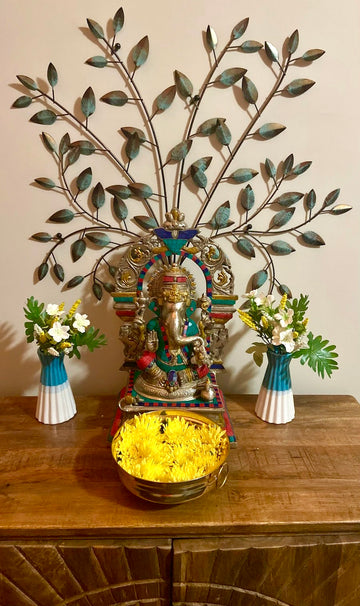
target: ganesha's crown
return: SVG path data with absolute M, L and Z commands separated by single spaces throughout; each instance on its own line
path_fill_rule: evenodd
M 157 271 L 149 282 L 148 288 L 150 296 L 156 299 L 161 298 L 164 300 L 175 302 L 182 301 L 195 296 L 195 282 L 192 274 L 175 263 L 170 266 L 165 267 Z

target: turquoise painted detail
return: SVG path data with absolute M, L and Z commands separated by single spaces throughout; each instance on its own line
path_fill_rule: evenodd
M 275 347 L 274 349 L 268 348 L 267 352 L 268 364 L 262 385 L 268 390 L 270 390 L 282 392 L 291 389 L 291 380 L 289 367 L 292 356 L 290 353 L 280 353 L 279 348 Z
M 213 305 L 226 305 L 231 306 L 235 304 L 237 300 L 237 298 L 227 299 L 222 299 L 214 298 L 213 303 Z
M 40 359 L 41 363 L 41 370 L 40 381 L 42 385 L 47 386 L 56 386 L 65 383 L 68 379 L 64 364 L 64 355 L 61 355 L 58 357 L 45 354 L 38 350 L 38 355 Z
M 134 296 L 115 296 L 114 299 L 115 302 L 134 302 Z

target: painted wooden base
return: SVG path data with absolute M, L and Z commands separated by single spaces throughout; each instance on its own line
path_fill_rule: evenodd
M 258 396 L 255 408 L 255 414 L 261 419 L 269 423 L 280 424 L 284 424 L 293 420 L 295 416 L 295 411 L 293 394 L 292 389 L 284 390 L 283 391 L 269 390 L 266 387 L 262 386 Z
M 35 416 L 37 420 L 45 424 L 55 424 L 62 423 L 72 418 L 77 413 L 75 401 L 69 381 L 68 380 L 59 385 L 44 385 L 40 384 Z

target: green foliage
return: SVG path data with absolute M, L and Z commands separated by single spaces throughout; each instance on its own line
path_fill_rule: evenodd
M 326 373 L 327 377 L 331 377 L 333 371 L 339 368 L 336 359 L 338 355 L 335 351 L 335 345 L 328 345 L 329 341 L 320 336 L 314 337 L 310 331 L 308 334 L 308 344 L 306 348 L 303 348 L 293 353 L 292 357 L 296 358 L 300 358 L 300 363 L 303 365 L 307 364 L 313 370 L 323 379 Z
M 41 328 L 44 324 L 45 320 L 44 304 L 39 302 L 32 296 L 27 299 L 27 303 L 24 309 L 25 318 L 30 321 L 25 322 L 25 333 L 27 338 L 27 342 L 34 342 L 34 327 L 37 323 Z
M 99 348 L 107 344 L 106 338 L 104 334 L 99 334 L 99 329 L 95 329 L 91 325 L 85 333 L 78 333 L 74 336 L 73 345 L 73 349 L 69 356 L 69 357 L 73 357 L 75 355 L 80 360 L 80 356 L 79 347 L 86 346 L 91 353 L 97 348 Z

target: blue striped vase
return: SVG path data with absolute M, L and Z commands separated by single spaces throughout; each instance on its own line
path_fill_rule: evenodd
M 265 374 L 255 407 L 255 412 L 257 416 L 268 423 L 281 424 L 290 422 L 295 416 L 294 400 L 291 385 L 291 381 L 289 365 L 292 357 L 290 353 L 282 353 L 278 346 L 267 350 L 268 365 Z
M 38 354 L 41 364 L 40 384 L 35 416 L 41 422 L 45 424 L 56 424 L 61 423 L 70 419 L 76 414 L 76 405 L 64 365 L 64 355 L 56 356 L 46 355 L 38 349 Z

